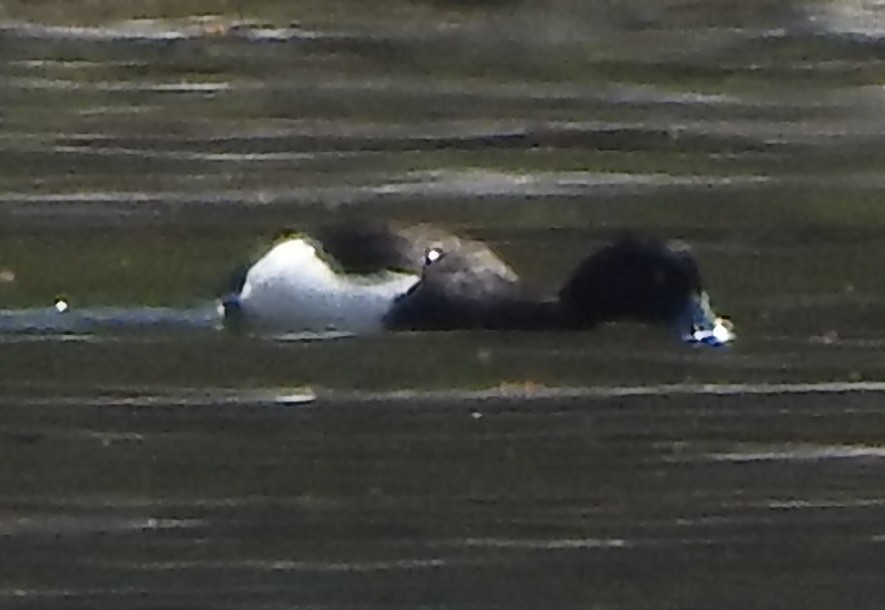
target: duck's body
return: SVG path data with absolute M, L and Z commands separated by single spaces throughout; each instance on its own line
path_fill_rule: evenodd
M 422 226 L 403 229 L 362 224 L 330 226 L 314 234 L 324 237 L 322 244 L 300 234 L 277 243 L 241 276 L 231 295 L 225 299 L 225 317 L 251 327 L 279 332 L 332 330 L 360 334 L 391 330 L 443 330 L 466 329 L 509 330 L 583 330 L 607 321 L 628 320 L 677 326 L 685 338 L 692 336 L 697 326 L 705 332 L 719 324 L 708 302 L 694 258 L 684 249 L 670 247 L 654 240 L 622 239 L 606 246 L 583 261 L 556 295 L 540 298 L 527 294 L 515 273 L 484 244 Z
M 410 289 L 421 278 L 415 273 L 382 270 L 366 275 L 339 273 L 319 256 L 316 247 L 305 238 L 295 237 L 277 244 L 247 271 L 238 294 L 226 304 L 228 316 L 238 316 L 251 327 L 280 331 L 339 331 L 357 334 L 380 332 L 384 329 L 384 319 L 396 298 Z

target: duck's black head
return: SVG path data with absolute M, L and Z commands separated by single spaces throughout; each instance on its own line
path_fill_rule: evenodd
M 560 292 L 560 301 L 564 313 L 575 327 L 590 327 L 603 322 L 629 320 L 655 324 L 681 325 L 680 332 L 690 334 L 695 325 L 715 324 L 715 317 L 710 309 L 696 260 L 686 247 L 665 244 L 656 240 L 628 237 L 607 245 L 580 264 Z

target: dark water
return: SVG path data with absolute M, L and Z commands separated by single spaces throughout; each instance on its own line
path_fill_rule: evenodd
M 198 2 L 151 6 L 177 19 L 125 21 L 144 12 L 122 2 L 77 9 L 51 3 L 6 3 L 0 32 L 0 608 L 591 608 L 879 608 L 885 598 L 885 524 L 884 314 L 883 96 L 885 15 L 871 2 L 570 3 L 397 3 L 372 4 L 254 3 L 217 18 L 187 19 L 208 9 Z M 433 222 L 489 241 L 532 284 L 553 289 L 580 257 L 624 229 L 686 239 L 699 255 L 716 307 L 734 318 L 740 340 L 728 350 L 693 349 L 658 331 L 619 325 L 590 334 L 406 333 L 381 337 L 237 337 L 218 331 L 212 299 L 228 269 L 286 224 L 299 226 L 348 215 Z M 73 305 L 66 315 L 50 307 L 61 294 Z
M 276 405 L 251 398 L 219 404 L 183 396 L 163 402 L 3 400 L 3 472 L 4 607 L 153 608 L 402 607 L 706 608 L 876 607 L 882 596 L 883 476 L 881 406 L 877 394 L 687 396 L 537 400 L 365 399 L 327 397 L 310 406 Z

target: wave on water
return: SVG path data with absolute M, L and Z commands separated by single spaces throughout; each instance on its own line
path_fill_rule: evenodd
M 114 332 L 149 330 L 212 330 L 221 328 L 222 319 L 216 303 L 212 302 L 190 308 L 154 307 L 105 307 L 69 308 L 66 302 L 59 300 L 52 306 L 46 307 L 0 310 L 0 334 L 48 334 Z
M 178 333 L 223 331 L 225 326 L 219 304 L 215 300 L 191 307 L 124 306 L 113 306 L 70 308 L 65 301 L 59 300 L 53 306 L 15 309 L 0 309 L 0 343 L 8 343 L 37 340 L 82 341 L 108 341 L 118 337 L 128 340 L 133 334 L 174 332 Z M 280 342 L 302 342 L 337 339 L 351 337 L 351 333 L 336 331 L 305 331 L 280 333 L 247 333 Z
M 8 21 L 0 25 L 0 32 L 7 35 L 34 39 L 101 42 L 134 41 L 165 42 L 169 41 L 225 37 L 256 42 L 271 41 L 308 40 L 334 36 L 292 25 L 284 27 L 266 26 L 254 22 L 233 20 L 218 16 L 206 15 L 177 20 L 165 19 L 135 19 L 98 27 L 67 25 L 53 25 L 36 23 Z
M 813 3 L 809 9 L 809 22 L 826 32 L 871 38 L 882 38 L 885 34 L 885 3 L 881 0 L 840 0 L 828 2 Z
M 760 448 L 737 451 L 714 453 L 708 456 L 711 461 L 744 463 L 753 462 L 793 461 L 816 461 L 838 459 L 858 459 L 885 458 L 885 447 L 858 445 L 797 445 L 766 448 Z

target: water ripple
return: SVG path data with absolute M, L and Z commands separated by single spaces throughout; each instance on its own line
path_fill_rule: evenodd
M 0 342 L 16 341 L 15 334 L 38 334 L 66 340 L 91 340 L 85 337 L 73 338 L 79 335 L 98 332 L 152 330 L 219 329 L 221 324 L 221 317 L 215 302 L 192 308 L 148 307 L 107 307 L 77 308 L 61 312 L 55 307 L 0 310 Z
M 708 455 L 709 460 L 720 462 L 759 462 L 782 461 L 807 461 L 881 458 L 885 458 L 885 447 L 877 446 L 849 445 L 804 445 L 799 446 L 766 450 L 734 451 L 713 453 Z

